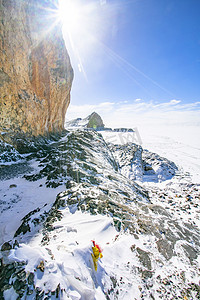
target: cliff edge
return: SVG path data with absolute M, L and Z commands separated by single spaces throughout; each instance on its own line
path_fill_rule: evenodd
M 28 0 L 0 0 L 0 88 L 0 138 L 11 143 L 12 137 L 18 133 L 25 133 L 29 135 L 43 135 L 49 132 L 54 132 L 61 131 L 64 127 L 65 114 L 70 101 L 70 93 L 73 77 L 73 70 L 71 66 L 69 56 L 66 49 L 62 35 L 61 25 L 56 18 L 55 7 L 50 1 Z

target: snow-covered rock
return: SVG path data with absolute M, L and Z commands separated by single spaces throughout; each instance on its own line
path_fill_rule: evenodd
M 0 189 L 2 198 L 9 202 L 15 194 L 17 201 L 8 206 L 2 203 L 1 221 L 2 219 L 1 235 L 9 238 L 2 243 L 1 250 L 0 281 L 0 297 L 7 299 L 81 299 L 185 299 L 196 299 L 200 298 L 199 279 L 199 253 L 200 249 L 199 210 L 199 186 L 183 182 L 181 177 L 174 176 L 169 180 L 171 170 L 177 171 L 174 164 L 156 155 L 142 150 L 141 146 L 133 144 L 122 145 L 108 145 L 97 131 L 79 129 L 65 132 L 62 137 L 44 141 L 35 146 L 31 141 L 32 152 L 27 153 L 25 158 L 30 168 L 30 173 L 6 178 L 1 182 Z M 94 269 L 91 255 L 92 249 L 91 240 L 95 240 L 103 249 L 103 258 L 99 260 L 97 273 Z M 154 172 L 151 176 L 163 176 L 160 183 L 143 180 L 152 167 Z M 13 221 L 18 218 L 17 211 L 21 216 L 20 208 L 23 212 L 21 223 Z M 140 186 L 134 179 L 140 180 Z M 26 206 L 29 210 L 25 214 Z
M 147 150 L 143 150 L 141 146 L 133 143 L 129 143 L 121 145 L 111 144 L 110 142 L 109 146 L 118 164 L 122 174 L 128 178 L 134 180 L 141 182 L 146 181 L 152 181 L 156 182 L 170 179 L 175 175 L 178 170 L 177 166 L 172 162 L 165 158 L 161 157 L 157 154 L 151 152 Z
M 104 128 L 103 120 L 102 119 L 100 115 L 95 112 L 94 112 L 87 117 L 83 119 L 81 118 L 77 118 L 73 120 L 69 121 L 65 123 L 65 128 L 69 129 L 76 128 L 81 128 L 79 129 L 88 128 L 98 130 L 103 130 Z
M 8 144 L 1 141 L 0 142 L 0 164 L 6 164 L 11 162 L 12 163 L 17 161 L 23 159 L 23 158 L 20 154 L 13 146 Z

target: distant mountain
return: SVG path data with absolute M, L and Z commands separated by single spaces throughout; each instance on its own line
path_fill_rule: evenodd
M 113 128 L 115 129 L 105 127 L 105 126 L 101 117 L 98 113 L 94 112 L 87 117 L 82 119 L 83 118 L 78 118 L 68 121 L 65 123 L 65 127 L 66 129 L 79 128 L 84 128 L 93 129 L 99 131 L 106 131 L 123 132 L 133 132 L 135 131 L 131 128 L 123 128 L 125 127 L 119 128 Z
M 83 119 L 81 118 L 79 118 L 66 122 L 65 125 L 66 128 L 70 128 L 74 127 L 79 128 L 88 128 L 96 130 L 100 130 L 104 129 L 105 125 L 104 127 L 103 121 L 100 115 L 95 112 L 94 112 L 87 117 Z

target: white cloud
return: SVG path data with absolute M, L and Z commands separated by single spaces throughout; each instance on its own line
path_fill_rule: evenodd
M 66 116 L 67 120 L 72 119 L 79 117 L 83 118 L 95 111 L 101 115 L 103 119 L 106 126 L 111 127 L 128 126 L 126 127 L 145 126 L 159 126 L 166 125 L 164 126 L 177 125 L 200 125 L 200 102 L 196 102 L 183 104 L 180 100 L 171 100 L 171 101 L 158 104 L 152 101 L 147 102 L 140 100 L 132 103 L 122 102 L 117 103 L 111 102 L 103 102 L 99 104 L 95 105 L 70 105 Z
M 94 105 L 90 104 L 80 105 L 70 105 L 66 116 L 68 120 L 79 117 L 83 118 L 95 111 L 100 114 L 107 120 L 109 124 L 124 123 L 132 125 L 136 123 L 144 123 L 150 121 L 154 123 L 161 123 L 165 122 L 174 123 L 189 123 L 200 122 L 200 102 L 194 102 L 182 104 L 180 100 L 171 100 L 171 101 L 158 104 L 152 101 L 147 102 L 141 101 L 135 101 L 131 103 L 123 102 L 116 103 L 107 101 Z
M 174 100 L 176 99 L 172 100 L 171 100 L 168 102 L 161 103 L 157 104 L 153 104 L 154 109 L 155 108 L 160 107 L 158 108 L 164 109 L 166 110 L 167 108 L 171 109 L 171 107 L 177 105 L 182 101 L 178 100 Z
M 152 101 L 146 102 L 143 100 L 140 101 L 126 102 L 120 102 L 116 103 L 112 102 L 105 102 L 95 105 L 76 105 L 70 104 L 69 108 L 67 112 L 66 119 L 68 120 L 80 117 L 83 118 L 95 111 L 100 114 L 106 126 L 114 128 L 117 127 L 127 127 L 132 128 L 137 127 L 141 135 L 142 139 L 153 134 L 161 135 L 183 141 L 187 143 L 193 144 L 194 147 L 200 147 L 200 141 L 198 137 L 200 130 L 200 102 L 187 103 L 183 103 L 179 100 L 172 100 L 168 102 L 158 104 Z
M 180 100 L 174 100 L 176 99 L 172 100 L 169 102 L 169 104 L 174 105 L 175 105 L 181 102 Z
M 80 117 L 83 118 L 84 118 L 90 114 L 95 111 L 96 112 L 103 116 L 105 114 L 111 113 L 114 109 L 115 103 L 111 102 L 102 102 L 102 103 L 95 105 L 86 104 L 84 105 L 72 105 L 71 103 L 67 111 L 66 118 L 68 120 Z

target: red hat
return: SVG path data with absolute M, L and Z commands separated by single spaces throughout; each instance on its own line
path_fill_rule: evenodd
M 99 245 L 94 242 L 96 241 L 92 240 L 92 242 L 95 248 L 96 247 L 99 251 L 101 253 L 103 251 Z

